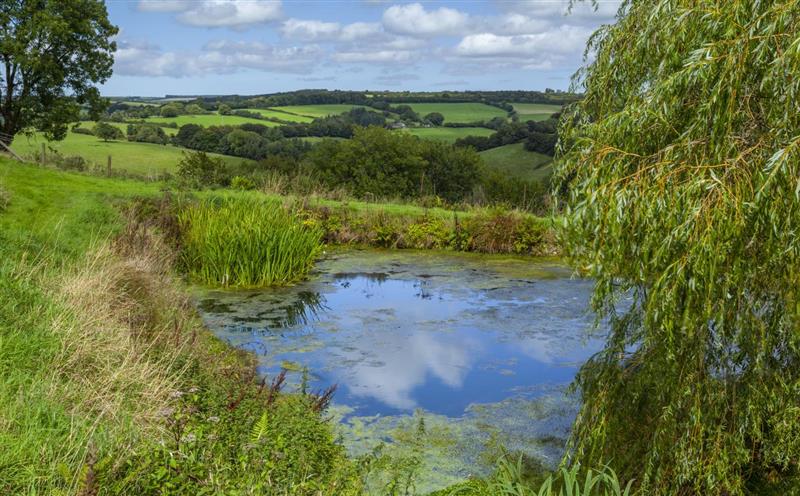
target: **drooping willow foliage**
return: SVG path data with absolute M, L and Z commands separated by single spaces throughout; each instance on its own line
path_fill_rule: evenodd
M 611 323 L 606 348 L 583 367 L 577 380 L 584 402 L 575 426 L 570 454 L 587 467 L 608 463 L 625 479 L 635 478 L 644 494 L 741 494 L 776 484 L 799 485 L 800 444 L 800 0 L 769 1 L 629 0 L 622 3 L 616 24 L 601 28 L 589 42 L 590 61 L 576 76 L 575 85 L 586 94 L 562 119 L 557 183 L 566 200 L 562 237 L 571 262 L 597 280 L 592 306 Z M 631 306 L 615 304 L 623 294 L 634 299 Z

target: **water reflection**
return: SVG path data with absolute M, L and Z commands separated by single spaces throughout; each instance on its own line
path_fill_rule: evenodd
M 417 407 L 425 411 L 427 427 L 439 426 L 457 439 L 445 458 L 427 461 L 432 469 L 419 479 L 419 488 L 434 489 L 470 474 L 481 473 L 480 453 L 486 443 L 500 441 L 509 449 L 523 451 L 553 466 L 561 454 L 576 408 L 575 397 L 564 393 L 581 363 L 601 347 L 600 340 L 586 335 L 593 318 L 586 312 L 592 282 L 569 278 L 569 271 L 558 265 L 505 258 L 468 257 L 400 252 L 367 252 L 333 256 L 320 263 L 313 279 L 294 287 L 245 292 L 210 292 L 199 299 L 198 306 L 206 323 L 220 337 L 257 355 L 261 373 L 273 374 L 288 366 L 295 371 L 307 367 L 312 373 L 313 389 L 339 384 L 332 411 L 345 444 L 354 455 L 362 454 L 392 437 Z M 289 376 L 299 382 L 299 372 Z
M 421 332 L 408 333 L 400 332 L 387 337 L 367 337 L 356 350 L 352 348 L 341 354 L 347 361 L 357 363 L 352 369 L 338 370 L 336 377 L 339 383 L 345 383 L 353 396 L 375 399 L 391 407 L 398 409 L 411 410 L 419 406 L 412 393 L 415 389 L 431 379 L 437 380 L 449 388 L 460 389 L 471 363 L 468 343 L 454 339 L 437 338 L 429 333 Z M 370 355 L 376 358 L 379 355 L 366 350 L 380 349 L 380 361 L 358 360 L 359 356 Z
M 338 270 L 337 261 L 322 263 L 315 279 L 295 287 L 243 293 L 213 293 L 199 303 L 208 325 L 231 343 L 257 352 L 263 373 L 275 373 L 288 361 L 316 372 L 320 388 L 338 383 L 337 402 L 351 405 L 359 415 L 394 414 L 419 408 L 445 415 L 462 415 L 471 404 L 501 401 L 521 392 L 546 385 L 569 383 L 580 363 L 599 347 L 598 341 L 585 338 L 590 319 L 586 311 L 591 283 L 560 277 L 527 278 L 502 275 L 481 266 L 432 257 L 412 259 L 412 263 L 373 261 L 367 257 L 348 260 L 362 270 Z

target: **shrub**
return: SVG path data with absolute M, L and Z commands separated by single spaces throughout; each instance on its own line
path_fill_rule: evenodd
M 441 126 L 444 122 L 445 118 L 441 113 L 437 112 L 431 112 L 424 117 L 425 120 L 436 126 Z
M 257 188 L 253 180 L 247 177 L 240 176 L 236 176 L 232 178 L 230 186 L 234 189 L 243 190 L 251 190 Z
M 78 134 L 91 135 L 93 136 L 94 134 L 93 130 L 88 128 L 84 128 L 77 125 L 72 128 L 72 132 Z
M 127 128 L 128 141 L 152 143 L 164 145 L 169 142 L 169 138 L 160 126 L 153 124 L 129 124 Z
M 197 188 L 219 186 L 225 186 L 228 181 L 227 170 L 221 158 L 210 156 L 204 152 L 192 152 L 188 153 L 184 152 L 183 157 L 178 164 L 177 173 L 180 182 L 184 187 Z
M 178 216 L 182 232 L 182 265 L 190 277 L 202 283 L 227 286 L 254 287 L 289 284 L 305 277 L 322 247 L 320 229 L 306 224 L 276 202 L 252 199 L 216 199 L 187 206 Z
M 94 126 L 93 134 L 104 141 L 116 140 L 120 140 L 124 138 L 124 136 L 121 130 L 115 126 L 104 122 L 99 122 Z

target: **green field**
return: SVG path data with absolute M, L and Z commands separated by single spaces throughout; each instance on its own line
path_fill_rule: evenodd
M 495 132 L 491 129 L 480 127 L 451 128 L 447 127 L 438 127 L 436 128 L 408 128 L 403 131 L 425 139 L 430 139 L 444 141 L 451 143 L 460 138 L 468 136 L 489 136 Z
M 442 114 L 445 118 L 445 122 L 456 123 L 469 123 L 489 120 L 496 117 L 507 117 L 507 112 L 499 108 L 479 103 L 410 103 L 411 108 L 422 117 L 432 112 L 437 112 Z
M 259 124 L 272 127 L 281 125 L 280 124 L 270 121 L 256 119 L 232 115 L 206 114 L 208 115 L 182 115 L 177 117 L 171 118 L 157 116 L 144 119 L 148 122 L 161 123 L 170 123 L 175 122 L 178 127 L 188 124 L 197 124 L 205 127 L 214 126 L 227 125 L 234 126 L 249 123 Z
M 512 103 L 513 107 L 519 116 L 520 120 L 525 121 L 530 120 L 539 121 L 548 119 L 552 114 L 561 111 L 561 105 L 524 103 Z
M 552 172 L 552 157 L 538 153 L 525 150 L 523 143 L 517 143 L 486 150 L 480 153 L 486 165 L 501 171 L 509 175 L 529 180 L 542 180 L 548 178 Z
M 265 117 L 274 118 L 286 121 L 294 122 L 307 123 L 312 122 L 314 118 L 310 116 L 286 113 L 270 109 L 246 108 L 247 111 L 261 114 Z
M 122 169 L 131 173 L 147 175 L 174 171 L 185 149 L 168 145 L 122 141 L 115 141 L 105 142 L 93 136 L 69 132 L 67 136 L 63 141 L 49 142 L 39 135 L 32 138 L 20 136 L 11 144 L 15 152 L 24 157 L 38 157 L 41 152 L 41 144 L 44 143 L 66 156 L 82 156 L 92 164 L 105 168 L 109 154 L 112 158 L 112 169 Z M 229 164 L 238 164 L 247 159 L 213 154 L 208 154 L 221 157 Z M 86 123 L 82 123 L 86 127 L 92 127 Z
M 289 106 L 273 107 L 277 110 L 306 117 L 315 118 L 341 114 L 355 108 L 370 108 L 359 105 L 337 104 L 322 104 L 318 105 L 307 105 Z

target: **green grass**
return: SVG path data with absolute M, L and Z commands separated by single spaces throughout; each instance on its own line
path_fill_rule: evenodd
M 260 124 L 271 127 L 279 126 L 280 124 L 274 122 L 233 115 L 222 115 L 214 113 L 215 114 L 197 115 L 182 115 L 177 117 L 171 118 L 157 116 L 144 119 L 148 122 L 161 123 L 176 123 L 178 127 L 188 124 L 196 124 L 204 127 L 226 125 L 231 126 L 235 126 L 248 123 Z
M 486 150 L 479 153 L 487 166 L 497 169 L 509 175 L 529 180 L 542 180 L 548 178 L 552 172 L 552 157 L 542 154 L 525 150 L 523 143 L 516 143 Z
M 331 115 L 336 115 L 344 113 L 354 108 L 370 108 L 358 105 L 338 104 L 320 104 L 318 105 L 310 105 L 288 106 L 274 107 L 274 109 L 292 114 L 314 118 L 323 117 Z
M 303 225 L 301 220 L 285 210 L 279 201 L 229 196 L 221 199 L 211 199 L 184 207 L 178 216 L 183 231 L 181 259 L 183 265 L 191 278 L 203 284 L 244 287 L 258 287 L 289 284 L 303 278 L 311 268 L 322 247 L 320 230 Z
M 214 338 L 200 323 L 170 268 L 163 246 L 141 229 L 126 230 L 120 208 L 135 198 L 161 195 L 157 184 L 62 172 L 0 158 L 0 187 L 10 194 L 10 203 L 0 211 L 0 469 L 0 494 L 236 494 L 254 491 L 259 494 L 358 494 L 359 476 L 334 437 L 331 426 L 313 406 L 314 395 L 285 395 L 268 398 L 252 377 L 252 362 Z M 197 442 L 175 442 L 175 426 L 197 438 Z M 90 469 L 88 465 L 93 450 L 97 455 Z M 256 441 L 263 449 L 251 449 Z
M 12 148 L 21 156 L 33 159 L 40 156 L 42 143 L 53 148 L 63 155 L 68 156 L 82 156 L 93 165 L 101 167 L 106 167 L 108 155 L 112 156 L 112 168 L 126 171 L 130 173 L 145 175 L 151 175 L 175 171 L 185 149 L 168 145 L 122 141 L 115 141 L 105 142 L 93 136 L 69 132 L 64 140 L 56 142 L 47 142 L 41 134 L 31 138 L 19 135 L 12 144 Z M 229 165 L 239 164 L 247 159 L 214 154 L 208 154 L 220 157 Z M 82 126 L 91 127 L 88 122 L 83 122 Z
M 520 120 L 525 121 L 530 120 L 539 121 L 548 119 L 552 114 L 561 111 L 561 105 L 524 103 L 512 103 L 513 107 L 519 116 Z
M 413 103 L 409 104 L 413 110 L 423 117 L 429 113 L 434 112 L 441 113 L 445 118 L 445 122 L 454 123 L 469 123 L 489 120 L 496 117 L 507 117 L 507 112 L 502 109 L 480 103 Z
M 468 136 L 488 136 L 494 133 L 492 129 L 478 127 L 454 128 L 442 127 L 435 128 L 409 128 L 402 131 L 407 132 L 421 138 L 444 141 L 451 143 L 460 138 Z
M 264 117 L 275 118 L 285 121 L 293 122 L 308 123 L 313 121 L 313 117 L 278 111 L 271 109 L 248 108 L 243 110 L 245 110 L 263 115 Z

